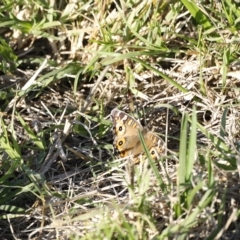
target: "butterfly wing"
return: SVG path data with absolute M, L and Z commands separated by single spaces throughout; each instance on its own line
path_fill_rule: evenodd
M 140 141 L 139 132 L 141 133 L 144 139 L 146 145 L 153 159 L 158 159 L 164 150 L 164 143 L 162 139 L 157 135 L 146 128 L 143 128 L 141 124 L 136 120 L 129 115 L 124 112 L 117 109 L 113 109 L 111 113 L 113 124 L 114 145 L 116 150 L 118 151 L 121 157 L 125 157 L 131 155 L 135 157 L 145 152 Z

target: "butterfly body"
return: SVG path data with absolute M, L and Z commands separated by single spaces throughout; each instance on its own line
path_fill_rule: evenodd
M 164 144 L 162 140 L 158 135 L 144 127 L 136 120 L 129 115 L 124 112 L 117 109 L 113 109 L 111 113 L 113 124 L 114 146 L 117 151 L 121 157 L 133 156 L 135 158 L 142 154 L 146 153 L 145 152 L 140 140 L 140 134 L 143 136 L 145 144 L 149 151 L 153 160 L 158 159 L 164 150 L 163 146 Z

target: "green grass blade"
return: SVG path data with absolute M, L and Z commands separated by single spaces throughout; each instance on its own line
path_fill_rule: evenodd
M 44 150 L 46 146 L 44 146 L 44 141 L 34 134 L 33 130 L 31 129 L 30 128 L 19 114 L 17 114 L 17 116 L 20 122 L 25 130 L 28 134 L 29 137 L 39 149 L 40 150 Z
M 153 67 L 141 60 L 136 58 L 132 58 L 131 56 L 131 59 L 142 64 L 143 66 L 159 75 L 160 76 L 168 82 L 184 93 L 186 93 L 189 91 L 183 87 L 176 82 L 171 78 L 166 75 L 155 68 Z
M 139 137 L 142 145 L 144 149 L 144 151 L 146 155 L 149 160 L 149 163 L 158 181 L 160 187 L 164 193 L 168 193 L 167 192 L 166 184 L 163 181 L 161 175 L 160 175 L 155 163 L 152 159 L 148 149 L 146 145 L 143 137 L 140 131 L 139 132 Z
M 197 2 L 194 1 L 182 0 L 181 1 L 189 11 L 194 18 L 195 18 L 197 22 L 207 30 L 213 27 L 207 16 L 201 11 L 197 5 Z
M 180 194 L 180 190 L 182 189 L 184 182 L 185 184 L 186 177 L 187 159 L 188 155 L 187 154 L 187 144 L 188 139 L 187 135 L 188 125 L 188 116 L 187 114 L 183 114 L 182 122 L 181 127 L 180 143 L 179 152 L 179 166 L 177 174 L 178 178 L 177 184 L 178 186 L 178 191 Z
M 197 131 L 197 119 L 196 110 L 194 106 L 192 113 L 191 129 L 190 134 L 187 154 L 186 173 L 186 181 L 189 182 L 191 181 L 192 174 L 193 168 L 195 162 L 197 151 L 196 147 Z

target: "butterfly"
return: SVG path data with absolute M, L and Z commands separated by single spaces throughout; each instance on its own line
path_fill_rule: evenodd
M 140 155 L 145 153 L 144 149 L 141 143 L 139 133 L 140 131 L 144 139 L 146 145 L 153 160 L 159 159 L 161 154 L 164 152 L 164 143 L 162 139 L 158 135 L 144 127 L 136 120 L 132 117 L 126 113 L 117 109 L 113 109 L 111 112 L 111 116 L 113 124 L 114 147 L 122 158 L 128 156 L 132 156 L 135 158 Z

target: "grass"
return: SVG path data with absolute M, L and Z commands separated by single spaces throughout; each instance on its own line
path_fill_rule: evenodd
M 240 12 L 237 2 L 231 1 L 198 2 L 194 1 L 52 1 L 20 1 L 4 0 L 0 5 L 0 101 L 1 105 L 0 150 L 1 155 L 0 166 L 0 238 L 5 239 L 197 239 L 237 239 L 239 235 L 239 96 L 239 22 Z M 127 159 L 120 159 L 113 153 L 110 113 L 114 107 L 130 112 L 163 138 L 166 144 L 166 151 L 158 162 L 153 162 L 150 158 L 133 167 Z

